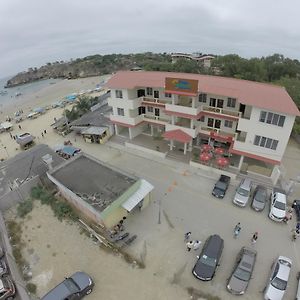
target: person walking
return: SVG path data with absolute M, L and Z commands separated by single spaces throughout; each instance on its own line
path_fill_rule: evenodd
M 186 243 L 188 253 L 189 252 L 190 252 L 193 247 L 195 242 L 194 241 L 190 241 Z
M 41 136 L 44 137 L 44 133 L 42 131 Z
M 18 126 L 20 130 L 22 129 L 21 125 L 19 124 Z
M 234 230 L 234 238 L 237 238 L 239 235 L 241 230 L 241 226 L 240 222 L 238 222 L 235 227 Z
M 184 240 L 186 243 L 189 239 L 191 235 L 191 232 L 190 231 L 184 234 Z
M 45 135 L 47 132 L 45 128 L 44 133 Z
M 258 232 L 255 232 L 252 237 L 251 239 L 251 243 L 254 245 L 256 242 L 258 238 Z
M 193 248 L 195 251 L 199 249 L 201 244 L 201 241 L 197 240 L 196 240 L 193 245 Z

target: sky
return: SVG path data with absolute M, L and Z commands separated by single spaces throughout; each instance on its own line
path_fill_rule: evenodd
M 152 52 L 198 52 L 224 55 L 234 53 L 244 57 L 259 57 L 279 53 L 291 58 L 300 59 L 300 20 L 299 16 L 300 6 L 300 0 L 288 0 L 284 1 L 276 0 L 174 0 L 108 0 L 1 0 L 0 7 L 0 78 L 25 71 L 30 67 L 38 67 L 49 62 L 65 60 L 96 54 Z

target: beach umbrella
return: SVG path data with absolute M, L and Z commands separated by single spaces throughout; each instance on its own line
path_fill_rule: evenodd
M 218 166 L 223 167 L 227 166 L 229 163 L 229 159 L 228 159 L 224 157 L 220 157 L 216 159 L 216 162 Z
M 200 160 L 204 162 L 208 162 L 212 157 L 212 155 L 210 153 L 204 152 L 200 154 Z
M 214 148 L 210 145 L 208 144 L 206 144 L 202 146 L 202 151 L 208 152 L 209 151 L 213 149 Z
M 214 152 L 216 152 L 214 153 L 220 155 L 224 154 L 225 150 L 222 148 L 215 148 Z

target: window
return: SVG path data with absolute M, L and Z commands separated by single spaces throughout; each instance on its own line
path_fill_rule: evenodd
M 155 90 L 154 93 L 154 98 L 159 98 L 159 91 Z
M 223 108 L 223 106 L 224 100 L 222 99 L 217 99 L 217 107 L 219 108 Z
M 165 93 L 165 98 L 172 98 L 172 94 L 170 93 Z
M 216 99 L 214 98 L 210 98 L 210 104 L 208 105 L 215 107 L 216 105 Z
M 221 126 L 221 120 L 217 119 L 215 119 L 214 128 L 218 128 L 218 130 Z
M 235 108 L 236 104 L 236 99 L 234 98 L 228 98 L 227 101 L 227 107 L 230 107 Z
M 123 98 L 122 90 L 117 90 L 115 91 L 116 95 L 116 98 Z
M 147 87 L 146 89 L 147 95 L 153 95 L 153 89 L 151 87 Z
M 153 113 L 153 107 L 148 106 L 147 109 L 147 111 Z
M 198 95 L 200 96 L 198 98 L 199 102 L 206 103 L 207 99 L 207 94 L 202 93 Z
M 208 118 L 207 126 L 209 127 L 213 127 L 214 121 L 214 119 L 212 118 Z
M 145 114 L 145 107 L 144 106 L 140 106 L 139 108 L 138 106 L 138 114 L 141 115 L 141 114 Z
M 233 126 L 233 121 L 225 120 L 224 125 L 225 127 L 232 128 Z
M 160 116 L 160 109 L 156 108 L 155 109 L 155 116 Z
M 261 136 L 257 136 L 256 134 L 254 141 L 254 145 L 270 149 L 275 150 L 277 149 L 278 143 L 280 141 L 273 139 Z
M 198 119 L 198 121 L 203 122 L 205 122 L 205 116 L 204 115 L 202 116 Z
M 119 116 L 124 116 L 124 109 L 122 108 L 117 108 L 117 112 Z
M 261 111 L 259 121 L 262 122 L 269 124 L 275 125 L 278 126 L 283 127 L 285 120 L 285 116 L 274 113 L 263 111 Z

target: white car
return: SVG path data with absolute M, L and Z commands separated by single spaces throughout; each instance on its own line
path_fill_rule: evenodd
M 279 222 L 283 221 L 286 216 L 286 202 L 287 202 L 285 193 L 283 191 L 274 188 L 271 195 L 270 211 L 269 216 L 272 220 Z
M 292 261 L 288 258 L 283 256 L 279 256 L 277 260 L 274 262 L 268 284 L 265 290 L 264 297 L 265 300 L 281 300 L 283 297 L 286 290 L 290 272 L 292 264 Z

